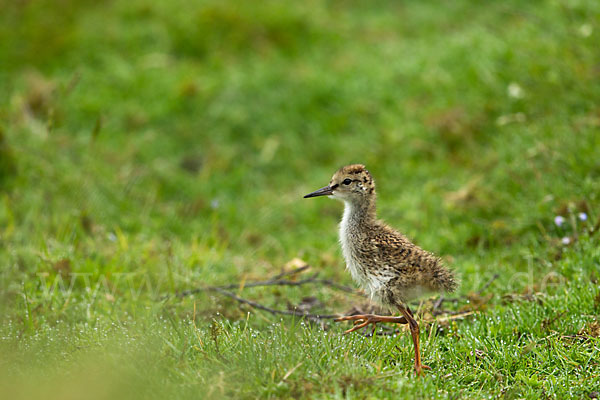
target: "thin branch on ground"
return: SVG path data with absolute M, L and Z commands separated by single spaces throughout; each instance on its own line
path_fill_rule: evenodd
M 438 299 L 437 299 L 433 305 L 432 309 L 432 313 L 435 315 L 438 310 L 441 306 L 445 299 L 443 294 L 442 293 Z
M 279 274 L 272 277 L 271 280 L 277 280 L 287 276 L 290 276 L 295 275 L 304 271 L 310 268 L 310 265 L 306 264 L 302 266 L 289 271 L 285 271 Z
M 278 279 L 277 278 L 264 281 L 257 281 L 246 283 L 242 286 L 238 284 L 232 284 L 216 286 L 209 286 L 183 291 L 177 293 L 177 297 L 184 297 L 204 291 L 218 289 L 223 289 L 225 290 L 241 288 L 245 289 L 246 288 L 270 286 L 300 286 L 308 284 L 319 284 L 337 289 L 348 293 L 357 294 L 357 292 L 354 288 L 338 284 L 329 279 L 318 279 L 318 273 L 314 273 L 311 277 L 300 280 Z
M 446 316 L 437 318 L 429 318 L 422 321 L 430 323 L 435 322 L 445 322 L 460 319 L 462 319 L 468 316 L 478 313 L 477 311 L 469 311 L 465 312 L 462 312 L 451 315 Z
M 353 288 L 336 283 L 329 279 L 318 279 L 318 272 L 307 278 L 299 280 L 283 279 L 282 278 L 298 274 L 310 268 L 308 264 L 289 271 L 280 273 L 269 280 L 248 282 L 242 285 L 238 284 L 232 284 L 216 286 L 206 286 L 180 292 L 176 293 L 176 297 L 185 297 L 196 293 L 208 291 L 216 292 L 233 299 L 239 303 L 274 314 L 294 316 L 306 318 L 313 320 L 321 320 L 337 318 L 340 314 L 316 314 L 306 313 L 294 310 L 280 310 L 268 307 L 255 301 L 244 298 L 228 290 L 231 289 L 242 289 L 256 287 L 279 286 L 300 286 L 310 284 L 321 285 L 339 290 L 348 293 L 357 295 L 359 292 Z M 440 309 L 444 301 L 456 303 L 465 300 L 466 296 L 451 298 L 445 298 L 442 294 L 433 305 L 432 315 L 446 314 L 448 320 L 460 318 L 473 313 L 474 312 L 461 312 Z M 485 291 L 499 276 L 499 274 L 495 274 L 474 294 L 479 295 Z
M 298 311 L 292 310 L 280 310 L 271 308 L 263 305 L 254 301 L 243 298 L 233 293 L 218 287 L 210 287 L 206 290 L 214 291 L 224 295 L 233 299 L 240 303 L 248 305 L 254 308 L 269 312 L 269 313 L 302 317 L 315 320 L 328 319 L 332 319 L 337 318 L 341 315 L 337 314 L 317 314 L 303 313 Z
M 500 275 L 497 273 L 492 276 L 492 277 L 481 289 L 476 292 L 476 295 L 480 295 L 496 280 Z

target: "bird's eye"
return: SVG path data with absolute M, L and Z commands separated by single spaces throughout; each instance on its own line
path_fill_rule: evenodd
M 352 180 L 348 178 L 346 179 L 342 182 L 344 185 L 349 185 L 352 181 Z

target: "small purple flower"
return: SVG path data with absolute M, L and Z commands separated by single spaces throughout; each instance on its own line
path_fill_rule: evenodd
M 571 239 L 568 237 L 563 237 L 561 240 L 562 244 L 565 245 L 569 245 L 571 243 Z
M 555 217 L 554 220 L 555 225 L 559 227 L 563 225 L 565 222 L 565 218 L 562 216 L 559 215 Z
M 210 204 L 211 208 L 214 210 L 220 207 L 220 201 L 216 198 L 212 200 Z
M 588 217 L 586 213 L 582 212 L 581 211 L 578 215 L 579 220 L 582 221 L 587 221 Z

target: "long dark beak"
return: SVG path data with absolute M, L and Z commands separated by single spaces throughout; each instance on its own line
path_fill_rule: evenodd
M 330 186 L 326 186 L 304 196 L 304 198 L 308 198 L 322 196 L 327 196 L 333 194 L 333 190 Z

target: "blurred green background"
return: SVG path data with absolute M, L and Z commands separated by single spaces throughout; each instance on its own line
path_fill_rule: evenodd
M 586 234 L 598 219 L 600 124 L 600 2 L 557 0 L 521 2 L 417 1 L 172 1 L 4 0 L 0 16 L 0 232 L 2 345 L 7 355 L 0 363 L 7 394 L 26 398 L 47 390 L 59 397 L 91 392 L 98 397 L 224 397 L 357 397 L 408 394 L 425 398 L 463 396 L 583 397 L 598 381 L 598 339 L 573 350 L 573 364 L 588 359 L 587 380 L 570 382 L 573 372 L 553 359 L 562 357 L 548 350 L 548 371 L 561 367 L 564 373 L 525 372 L 532 365 L 508 364 L 499 357 L 467 371 L 459 364 L 452 378 L 417 383 L 396 378 L 370 380 L 374 372 L 361 366 L 381 359 L 381 353 L 357 358 L 334 368 L 338 346 L 358 346 L 361 338 L 326 342 L 323 331 L 264 313 L 255 314 L 227 299 L 201 293 L 192 298 L 164 300 L 169 294 L 203 285 L 262 279 L 279 273 L 288 261 L 298 256 L 324 277 L 350 285 L 338 248 L 336 227 L 343 206 L 330 200 L 303 200 L 301 196 L 326 184 L 338 166 L 364 162 L 378 183 L 379 215 L 427 249 L 441 255 L 462 277 L 461 297 L 476 291 L 497 272 L 489 311 L 457 327 L 463 337 L 495 337 L 486 352 L 515 353 L 548 332 L 527 330 L 565 310 L 572 311 L 558 330 L 562 336 L 576 334 L 598 318 L 596 277 L 600 266 L 596 237 Z M 248 296 L 280 310 L 310 294 L 319 297 L 322 312 L 344 312 L 355 302 L 322 288 L 281 288 L 248 292 Z M 296 334 L 324 343 L 332 362 L 320 361 L 321 376 L 306 362 L 288 378 L 281 378 L 306 356 L 293 340 L 277 360 L 269 336 L 289 340 Z M 548 304 L 519 305 L 527 316 L 520 320 L 502 296 L 543 291 L 548 276 L 556 276 Z M 453 352 L 455 337 L 430 338 L 442 377 L 450 359 L 463 360 L 475 343 Z M 402 336 L 404 363 L 380 365 L 377 373 L 410 375 L 410 349 Z M 249 359 L 228 358 L 207 343 L 218 336 Z M 486 318 L 499 323 L 496 331 L 482 322 Z M 255 361 L 250 378 L 239 377 Z M 554 217 L 563 216 L 566 222 L 557 227 Z M 127 371 L 112 375 L 115 364 Z M 154 364 L 147 376 L 139 371 Z

